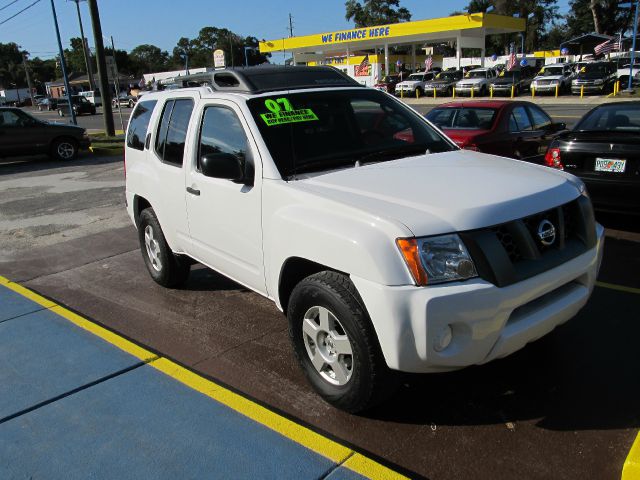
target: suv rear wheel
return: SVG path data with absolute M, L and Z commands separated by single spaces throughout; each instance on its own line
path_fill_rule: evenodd
M 141 251 L 146 266 L 149 273 L 155 282 L 165 287 L 176 287 L 186 282 L 190 272 L 190 263 L 189 259 L 175 255 L 168 246 L 155 213 L 152 208 L 147 208 L 141 212 L 138 223 L 138 233 Z
M 307 378 L 314 388 L 325 400 L 338 408 L 353 413 L 365 410 L 379 403 L 394 391 L 390 372 L 385 364 L 367 313 L 356 289 L 348 277 L 335 272 L 324 271 L 305 278 L 293 290 L 288 307 L 289 333 L 296 356 Z

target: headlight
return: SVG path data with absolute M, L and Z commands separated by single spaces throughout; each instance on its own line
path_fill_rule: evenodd
M 475 266 L 464 244 L 457 234 L 450 234 L 433 237 L 413 238 L 401 238 L 396 240 L 399 249 L 417 285 L 421 286 L 468 279 L 477 276 Z
M 599 79 L 598 79 L 594 81 L 594 84 L 597 85 L 601 85 L 605 82 L 603 80 Z

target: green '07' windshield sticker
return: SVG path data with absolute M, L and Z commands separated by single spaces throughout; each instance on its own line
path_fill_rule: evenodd
M 260 114 L 261 117 L 265 122 L 267 126 L 272 126 L 290 123 L 295 123 L 313 121 L 319 119 L 311 109 L 294 109 L 287 98 L 279 98 L 275 100 L 271 99 L 265 100 L 265 107 L 271 112 L 269 113 Z

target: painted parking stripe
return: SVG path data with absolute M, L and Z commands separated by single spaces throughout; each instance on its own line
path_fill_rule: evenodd
M 72 323 L 130 354 L 146 362 L 152 367 L 185 385 L 207 396 L 320 455 L 331 460 L 339 465 L 368 478 L 376 480 L 409 478 L 364 454 L 357 451 L 265 407 L 231 390 L 212 380 L 205 378 L 169 359 L 161 356 L 93 322 L 18 284 L 0 276 L 0 284 L 49 309 Z
M 623 467 L 622 476 L 621 480 L 640 480 L 640 432 L 634 442 Z
M 631 287 L 614 284 L 603 282 L 597 281 L 596 286 L 624 292 L 627 293 L 640 294 L 640 289 Z

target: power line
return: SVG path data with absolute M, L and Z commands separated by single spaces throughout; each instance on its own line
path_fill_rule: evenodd
M 20 0 L 14 0 L 12 1 L 8 4 L 3 7 L 0 7 L 0 11 L 4 10 L 5 9 L 18 2 Z
M 35 0 L 35 1 L 23 9 L 19 11 L 15 14 L 0 22 L 0 26 L 7 22 L 24 12 L 35 5 L 41 1 L 42 0 Z

